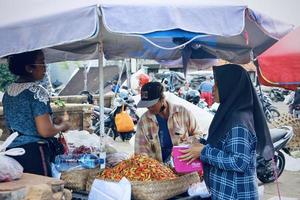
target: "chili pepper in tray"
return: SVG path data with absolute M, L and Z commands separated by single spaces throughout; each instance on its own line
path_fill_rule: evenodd
M 96 178 L 102 179 L 106 179 L 118 181 L 123 177 L 125 177 L 131 181 L 146 181 L 163 180 L 167 180 L 176 178 L 176 176 L 172 170 L 158 161 L 145 155 L 136 155 L 131 158 L 127 160 L 122 161 L 116 166 L 112 168 L 107 168 L 100 174 Z

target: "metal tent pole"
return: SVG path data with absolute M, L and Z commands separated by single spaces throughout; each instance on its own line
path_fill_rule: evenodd
M 131 59 L 128 59 L 128 64 L 126 66 L 126 71 L 127 83 L 128 91 L 131 91 L 131 70 L 132 64 Z
M 102 24 L 102 20 L 100 20 L 100 25 L 99 36 L 98 47 L 99 55 L 98 59 L 99 77 L 99 101 L 100 121 L 99 125 L 100 135 L 100 142 L 99 140 L 100 146 L 100 152 L 99 156 L 100 162 L 100 169 L 104 169 L 105 167 L 106 152 L 105 151 L 105 142 L 104 123 L 104 86 L 103 71 L 104 66 L 103 61 L 104 56 L 103 45 L 103 33 L 102 28 L 103 28 Z

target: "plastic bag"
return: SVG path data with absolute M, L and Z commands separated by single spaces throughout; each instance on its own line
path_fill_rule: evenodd
M 210 194 L 204 181 L 200 182 L 193 184 L 188 188 L 188 192 L 189 196 L 200 196 L 202 198 L 206 198 L 210 197 Z
M 13 156 L 22 155 L 25 153 L 25 150 L 21 148 L 15 148 L 5 151 L 6 149 L 11 143 L 18 135 L 19 134 L 15 132 L 7 138 L 7 140 L 1 145 L 0 146 L 0 182 L 7 181 L 11 181 L 17 179 L 21 177 L 23 173 L 23 167 L 14 159 L 10 157 L 6 156 L 7 155 Z
M 107 166 L 109 167 L 113 167 L 120 163 L 120 162 L 129 158 L 129 155 L 127 153 L 121 152 L 116 152 L 118 153 L 107 154 L 106 161 Z
M 130 115 L 124 109 L 124 105 L 122 105 L 122 109 L 121 112 L 117 113 L 115 117 L 115 122 L 116 128 L 119 133 L 125 133 L 129 132 L 134 131 L 134 124 L 132 119 Z
M 81 152 L 84 153 L 90 153 L 94 151 L 95 152 L 99 151 L 100 147 L 99 146 L 99 138 L 100 137 L 95 134 L 91 134 L 86 131 L 73 130 L 63 133 L 63 135 L 67 143 L 69 149 L 69 153 L 73 153 L 74 150 L 81 147 L 89 148 L 91 152 Z M 116 142 L 110 137 L 106 135 L 105 134 L 105 138 L 100 138 L 104 141 L 105 145 L 105 150 L 108 154 L 117 152 L 117 148 L 119 144 Z
M 96 178 L 94 182 L 93 182 L 91 190 L 89 194 L 88 200 L 100 200 L 98 199 L 105 200 L 130 200 L 131 198 L 131 185 L 129 181 L 124 177 L 118 183 L 114 182 L 110 182 L 102 180 L 97 180 Z
M 22 176 L 23 172 L 23 168 L 17 161 L 12 158 L 8 157 L 9 156 L 0 155 L 0 182 L 11 181 L 17 179 L 18 179 Z

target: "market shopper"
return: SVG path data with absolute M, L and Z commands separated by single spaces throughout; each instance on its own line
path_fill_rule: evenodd
M 141 99 L 137 106 L 140 107 L 145 107 L 149 110 L 145 112 L 140 119 L 137 125 L 137 129 L 135 139 L 135 153 L 144 153 L 162 162 L 168 162 L 170 158 L 172 147 L 188 140 L 193 140 L 193 138 L 199 138 L 202 133 L 199 126 L 196 122 L 195 117 L 183 106 L 174 104 L 165 98 L 163 85 L 158 82 L 149 82 L 142 87 L 141 92 Z
M 297 88 L 294 93 L 292 102 L 293 103 L 289 104 L 289 113 L 292 114 L 293 114 L 295 108 L 300 105 L 300 87 L 297 87 Z
M 232 64 L 222 66 L 214 67 L 214 74 L 215 82 L 213 95 L 215 100 L 220 103 L 219 107 L 210 126 L 206 145 L 199 144 L 191 146 L 191 148 L 183 152 L 181 159 L 191 161 L 200 157 L 205 166 L 204 173 L 205 182 L 209 187 L 212 199 L 258 199 L 258 188 L 256 178 L 256 152 L 268 159 L 271 159 L 274 153 L 269 131 L 261 106 L 248 74 L 241 66 Z
M 179 92 L 179 95 L 181 98 L 186 99 L 186 96 L 188 92 L 192 91 L 192 87 L 191 89 L 189 82 L 187 80 L 184 84 L 184 86 L 180 88 L 178 94 Z
M 212 95 L 213 85 L 214 85 L 213 80 L 211 80 L 209 76 L 207 76 L 205 81 L 202 82 L 199 87 L 198 90 L 200 92 L 201 98 L 203 98 L 208 105 L 210 107 L 213 103 L 213 99 Z
M 3 97 L 3 103 L 4 115 L 7 127 L 12 132 L 18 132 L 19 136 L 12 142 L 9 148 L 20 147 L 25 149 L 25 154 L 20 156 L 13 156 L 24 168 L 24 172 L 48 176 L 51 176 L 50 161 L 54 159 L 58 149 L 56 149 L 58 143 L 53 137 L 59 132 L 68 130 L 70 126 L 69 122 L 64 121 L 62 117 L 58 117 L 54 120 L 56 124 L 51 119 L 52 111 L 50 105 L 49 96 L 46 89 L 37 83 L 37 81 L 42 80 L 46 72 L 46 67 L 44 61 L 44 53 L 40 50 L 22 53 L 13 55 L 9 57 L 9 70 L 19 78 L 16 81 L 7 87 L 6 91 Z

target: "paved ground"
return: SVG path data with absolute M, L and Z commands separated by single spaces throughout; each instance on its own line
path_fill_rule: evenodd
M 300 171 L 295 172 L 291 171 L 284 171 L 278 180 L 278 184 L 281 197 L 282 200 L 300 200 Z M 277 183 L 271 183 L 269 184 L 264 184 L 264 193 L 263 200 L 279 199 L 278 196 Z

